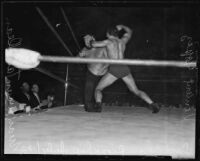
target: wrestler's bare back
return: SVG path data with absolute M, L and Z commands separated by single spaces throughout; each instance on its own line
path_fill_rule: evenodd
M 125 44 L 124 42 L 117 38 L 111 38 L 105 41 L 108 41 L 106 42 L 107 46 L 106 44 L 108 56 L 110 59 L 122 59 L 124 58 Z
M 107 40 L 96 42 L 98 41 L 94 41 L 90 44 L 94 47 L 106 47 L 108 56 L 108 58 L 113 59 L 123 59 L 124 57 L 124 53 L 126 46 L 127 43 L 131 37 L 132 33 L 132 30 L 126 26 L 122 25 L 117 25 L 116 28 L 120 31 L 122 29 L 124 29 L 126 33 L 123 36 L 123 37 L 119 39 L 118 37 L 111 35 L 108 34 L 107 36 L 108 38 Z

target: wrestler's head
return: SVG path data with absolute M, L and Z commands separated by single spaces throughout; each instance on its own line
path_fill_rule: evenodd
M 106 35 L 108 39 L 109 38 L 113 37 L 118 38 L 119 36 L 119 32 L 117 28 L 115 27 L 117 26 L 110 26 L 107 30 L 107 31 Z
M 92 48 L 91 43 L 91 42 L 96 40 L 95 39 L 92 35 L 85 35 L 84 37 L 84 41 L 87 48 Z

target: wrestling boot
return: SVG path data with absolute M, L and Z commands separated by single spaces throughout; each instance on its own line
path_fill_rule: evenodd
M 95 112 L 102 112 L 102 103 L 101 102 L 97 102 L 95 105 Z
M 157 103 L 153 103 L 149 105 L 149 106 L 152 111 L 152 113 L 158 113 L 160 110 L 160 108 L 158 104 Z
M 86 112 L 96 112 L 95 108 L 94 107 L 93 103 L 86 103 L 84 107 Z

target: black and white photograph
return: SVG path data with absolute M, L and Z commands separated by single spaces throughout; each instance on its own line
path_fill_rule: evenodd
M 173 159 L 195 159 L 197 155 L 197 119 L 196 112 L 198 101 L 198 60 L 200 36 L 200 7 L 198 2 L 185 4 L 181 3 L 152 4 L 132 3 L 113 3 L 109 4 L 98 2 L 83 3 L 51 2 L 8 2 L 2 3 L 2 14 L 3 51 L 2 55 L 3 64 L 1 72 L 3 81 L 2 102 L 4 125 L 3 154 L 59 155 L 98 156 L 150 156 L 169 157 Z

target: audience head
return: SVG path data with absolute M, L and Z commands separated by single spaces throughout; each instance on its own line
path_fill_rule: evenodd
M 55 97 L 55 96 L 53 92 L 48 92 L 47 96 L 47 100 L 50 101 L 54 101 Z
M 50 102 L 54 101 L 54 96 L 52 96 L 48 95 L 47 98 L 48 101 Z
M 33 84 L 32 87 L 32 89 L 31 89 L 33 93 L 38 93 L 39 92 L 39 88 L 38 84 Z
M 22 92 L 27 93 L 29 92 L 30 88 L 29 84 L 27 82 L 23 82 L 21 87 L 22 91 Z

